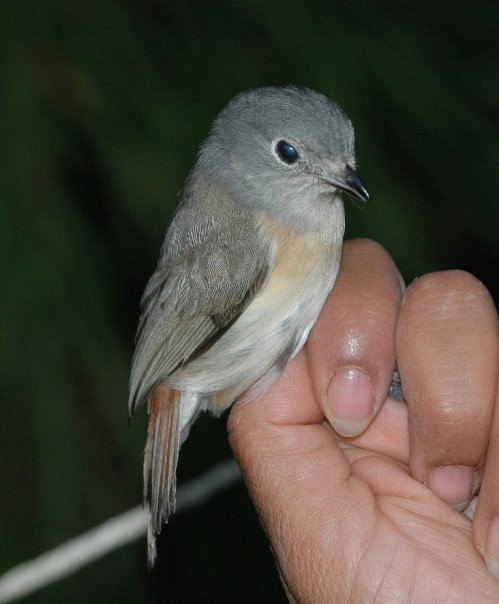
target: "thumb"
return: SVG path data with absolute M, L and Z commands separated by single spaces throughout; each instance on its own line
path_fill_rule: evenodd
M 249 491 L 272 546 L 283 579 L 290 594 L 299 601 L 319 601 L 321 596 L 320 589 L 324 586 L 323 573 L 349 567 L 359 554 L 344 547 L 335 547 L 351 514 L 352 507 L 356 509 L 355 538 L 348 540 L 351 546 L 360 549 L 372 528 L 373 518 L 368 512 L 373 506 L 365 505 L 373 496 L 366 484 L 359 480 L 351 480 L 351 467 L 338 445 L 334 433 L 326 422 L 314 397 L 307 364 L 306 352 L 302 351 L 287 367 L 279 380 L 263 397 L 252 403 L 239 402 L 234 406 L 228 421 L 229 440 L 242 470 Z M 337 587 L 340 591 L 345 583 L 340 582 Z M 338 593 L 339 602 L 344 594 Z M 359 517 L 365 512 L 366 518 Z

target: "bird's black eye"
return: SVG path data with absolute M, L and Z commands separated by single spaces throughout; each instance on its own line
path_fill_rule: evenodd
M 297 149 L 284 140 L 281 140 L 277 142 L 275 149 L 278 156 L 282 161 L 288 164 L 293 164 L 298 160 L 299 156 Z

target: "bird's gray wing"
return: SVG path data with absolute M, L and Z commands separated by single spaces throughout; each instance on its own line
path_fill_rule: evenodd
M 141 304 L 142 312 L 138 330 L 130 382 L 129 410 L 131 414 L 145 401 L 155 386 L 166 379 L 174 370 L 211 345 L 244 310 L 265 280 L 269 269 L 270 246 L 259 234 L 254 221 L 245 211 L 220 192 L 216 191 L 216 204 L 204 204 L 184 203 L 177 213 L 167 234 L 158 266 L 148 283 Z

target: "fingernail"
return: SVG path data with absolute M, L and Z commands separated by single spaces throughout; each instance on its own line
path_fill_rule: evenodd
M 326 414 L 334 429 L 343 436 L 354 436 L 360 434 L 368 425 L 372 416 L 374 400 L 372 385 L 369 376 L 358 368 L 354 367 L 340 368 L 330 381 L 327 394 L 327 407 Z
M 492 521 L 487 532 L 485 540 L 484 558 L 487 568 L 494 577 L 499 578 L 499 518 L 497 515 Z
M 466 467 L 456 467 L 448 466 L 433 469 L 428 476 L 426 482 L 426 486 L 432 490 L 437 496 L 457 511 L 462 511 L 468 504 L 473 494 L 474 478 L 474 472 L 472 468 Z

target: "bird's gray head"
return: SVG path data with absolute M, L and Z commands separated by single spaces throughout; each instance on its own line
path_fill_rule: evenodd
M 340 107 L 324 95 L 310 89 L 291 87 L 268 87 L 242 92 L 233 98 L 215 120 L 208 138 L 199 154 L 197 168 L 226 189 L 238 203 L 280 215 L 284 212 L 294 223 L 312 209 L 309 204 L 323 205 L 337 199 L 342 189 L 363 200 L 368 200 L 367 192 L 355 173 L 354 134 L 351 123 Z

